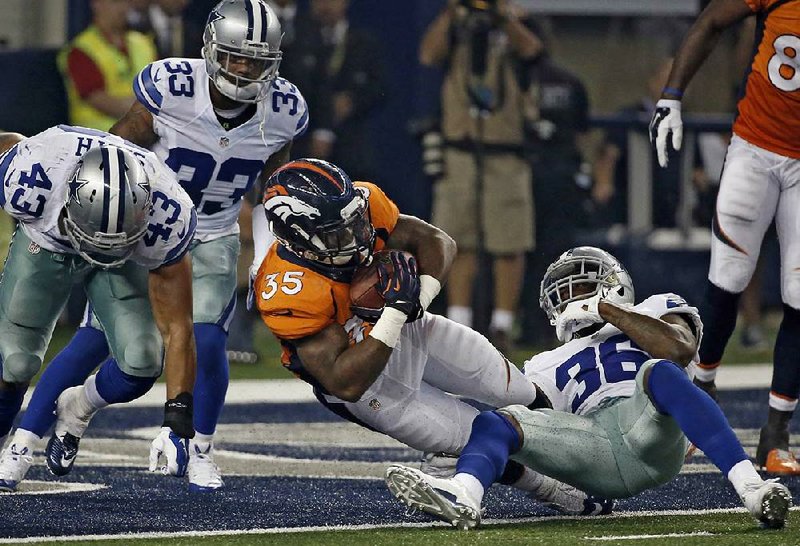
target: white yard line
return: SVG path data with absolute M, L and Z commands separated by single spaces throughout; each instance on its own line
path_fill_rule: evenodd
M 25 544 L 52 541 L 62 542 L 130 539 L 153 539 L 195 537 L 297 533 L 363 530 L 401 528 L 452 527 L 443 522 L 424 522 L 422 523 L 401 523 L 298 527 L 228 530 L 131 533 L 96 535 L 76 535 L 20 538 L 1 538 L 0 544 Z M 546 516 L 512 519 L 490 519 L 482 521 L 482 525 L 493 525 L 531 523 L 532 524 L 556 520 L 567 520 L 620 519 L 659 516 L 679 516 L 736 513 L 746 513 L 744 508 L 732 509 L 645 511 L 619 513 L 603 516 Z M 799 511 L 800 507 L 792 507 L 791 511 Z M 688 534 L 679 536 L 692 536 Z
M 701 536 L 713 536 L 713 533 L 701 531 L 702 532 L 680 533 L 657 534 L 635 535 L 625 535 L 615 536 L 613 535 L 596 537 L 590 536 L 584 536 L 584 540 L 599 541 L 635 540 L 651 539 L 678 538 Z
M 316 400 L 310 385 L 298 379 L 280 379 L 278 380 L 241 380 L 231 381 L 226 398 L 226 404 L 265 403 L 288 403 L 311 402 Z M 720 390 L 732 390 L 750 388 L 766 388 L 771 384 L 772 364 L 755 364 L 753 365 L 722 366 L 719 370 L 716 382 Z M 128 407 L 162 407 L 166 398 L 165 384 L 159 383 L 143 396 L 136 400 L 124 405 Z M 29 388 L 23 407 L 26 407 L 33 390 Z

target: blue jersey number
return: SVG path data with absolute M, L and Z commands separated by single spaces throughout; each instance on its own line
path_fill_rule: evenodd
M 175 96 L 183 96 L 192 97 L 194 94 L 194 81 L 191 66 L 188 61 L 181 61 L 175 64 L 168 62 L 164 63 L 165 68 L 170 75 L 168 80 L 170 93 Z
M 31 166 L 31 170 L 28 172 L 23 171 L 20 176 L 18 183 L 21 187 L 17 188 L 11 198 L 10 203 L 13 208 L 21 213 L 29 216 L 33 218 L 38 218 L 42 215 L 47 198 L 46 194 L 52 189 L 52 184 L 40 163 L 36 163 Z M 44 192 L 34 192 L 35 188 L 40 188 Z M 26 191 L 25 187 L 30 188 L 30 191 Z
M 650 357 L 644 352 L 624 334 L 618 334 L 601 343 L 598 348 L 588 347 L 577 353 L 567 360 L 556 369 L 556 387 L 562 391 L 572 379 L 578 383 L 577 393 L 571 401 L 571 408 L 574 413 L 582 404 L 604 384 L 621 382 L 634 379 L 640 367 Z
M 229 158 L 220 165 L 215 180 L 228 187 L 219 196 L 219 190 L 212 192 L 205 191 L 213 180 L 217 162 L 209 153 L 183 148 L 172 148 L 165 163 L 178 174 L 180 184 L 190 196 L 198 212 L 207 215 L 213 215 L 233 205 L 250 189 L 263 169 L 264 161 L 235 158 Z
M 167 218 L 161 223 L 152 222 L 148 224 L 148 230 L 143 239 L 147 246 L 154 246 L 159 239 L 167 241 L 172 233 L 173 227 L 168 227 L 176 222 L 180 215 L 181 209 L 180 203 L 168 197 L 162 191 L 154 191 L 152 195 L 153 203 L 153 211 L 150 216 L 153 216 L 158 208 L 164 211 L 168 214 Z
M 285 93 L 277 91 L 273 91 L 272 96 L 272 108 L 275 113 L 280 112 L 282 106 L 289 105 L 288 115 L 296 115 L 298 108 L 299 100 L 297 96 L 291 93 Z

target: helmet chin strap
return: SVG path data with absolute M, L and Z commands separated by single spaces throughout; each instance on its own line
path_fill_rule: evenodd
M 255 100 L 259 93 L 260 86 L 256 83 L 252 83 L 242 86 L 238 86 L 230 81 L 219 71 L 214 78 L 213 81 L 218 90 L 224 95 L 234 101 L 251 102 Z

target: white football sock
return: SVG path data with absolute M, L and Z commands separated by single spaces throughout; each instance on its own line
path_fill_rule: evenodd
M 501 309 L 494 309 L 492 314 L 490 326 L 490 330 L 508 332 L 512 330 L 514 316 L 512 311 Z
M 452 479 L 462 485 L 477 503 L 479 507 L 482 503 L 482 499 L 484 494 L 484 488 L 480 481 L 473 475 L 466 473 L 457 473 Z
M 451 320 L 471 328 L 472 327 L 473 313 L 471 307 L 461 306 L 448 306 L 447 311 L 447 317 Z
M 741 461 L 732 467 L 727 476 L 737 492 L 740 496 L 743 494 L 745 485 L 763 481 L 750 460 L 746 459 Z
M 31 453 L 34 449 L 37 443 L 43 439 L 41 437 L 30 431 L 24 429 L 18 428 L 15 432 L 11 443 L 16 445 L 19 451 L 19 447 L 27 447 Z

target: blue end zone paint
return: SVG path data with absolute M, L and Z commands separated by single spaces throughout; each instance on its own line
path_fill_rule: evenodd
M 80 460 L 67 481 L 107 484 L 109 488 L 91 492 L 44 495 L 0 495 L 0 537 L 45 536 L 281 527 L 290 528 L 307 526 L 375 524 L 431 521 L 423 515 L 407 516 L 404 508 L 392 498 L 380 480 L 245 476 L 225 476 L 226 488 L 212 494 L 193 494 L 188 492 L 185 481 L 125 468 L 94 468 L 80 466 Z M 681 475 L 669 484 L 617 503 L 617 510 L 626 511 L 734 508 L 742 506 L 731 486 L 719 473 Z M 411 461 L 417 456 L 413 451 L 396 448 L 353 448 L 239 444 L 234 441 L 221 444 L 219 448 L 255 453 L 327 460 L 374 461 Z M 228 405 L 223 412 L 222 423 L 287 423 L 338 422 L 339 418 L 318 404 L 298 404 Z M 109 408 L 97 415 L 90 428 L 91 435 L 98 437 L 124 437 L 127 430 L 159 423 L 163 413 L 157 408 Z M 754 429 L 761 426 L 767 412 L 767 394 L 765 390 L 721 391 L 722 405 L 733 427 Z M 515 490 L 498 485 L 487 496 L 488 518 L 509 518 L 555 514 Z M 55 479 L 40 464 L 31 470 L 28 479 L 49 481 Z M 800 478 L 783 479 L 792 491 L 796 501 L 800 500 Z M 792 429 L 796 434 L 800 429 L 796 420 Z

